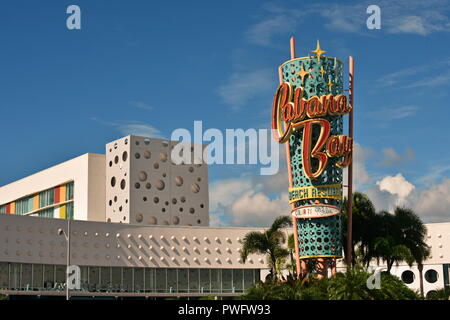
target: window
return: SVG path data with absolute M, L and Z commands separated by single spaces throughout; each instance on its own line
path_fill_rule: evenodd
M 230 293 L 233 290 L 232 275 L 233 270 L 231 269 L 222 269 L 222 292 Z
M 249 288 L 254 284 L 254 270 L 250 269 L 244 269 L 244 289 L 248 289 Z
M 210 276 L 210 269 L 200 269 L 200 292 L 203 293 L 209 293 L 210 291 L 210 285 L 211 281 Z
M 100 291 L 107 291 L 107 292 L 111 291 L 112 288 L 111 283 L 111 268 L 109 267 L 101 267 L 100 270 Z
M 38 290 L 42 290 L 43 288 L 43 265 L 38 264 L 34 264 L 36 265 L 33 265 L 33 288 Z
M 233 292 L 242 292 L 243 290 L 243 281 L 244 283 L 243 274 L 243 270 L 241 269 L 234 269 L 233 272 Z
M 401 277 L 402 281 L 406 284 L 410 284 L 414 282 L 415 276 L 413 272 L 409 270 L 402 272 Z
M 188 270 L 189 282 L 189 292 L 199 292 L 199 269 L 190 269 Z
M 26 290 L 30 290 L 32 287 L 33 286 L 32 281 L 32 264 L 22 264 L 21 275 L 21 289 Z
M 146 270 L 145 268 L 145 291 L 148 292 L 154 292 L 154 269 L 147 268 Z
M 54 209 L 52 208 L 48 208 L 50 209 L 45 209 L 38 212 L 38 215 L 39 217 L 52 218 L 54 217 Z
M 178 292 L 183 293 L 189 292 L 188 291 L 188 269 L 178 269 Z
M 111 273 L 112 279 L 112 290 L 118 292 L 122 291 L 122 268 L 120 267 L 112 267 L 112 275 Z
M 177 269 L 172 268 L 168 268 L 167 271 L 167 280 L 168 292 L 174 292 L 172 293 L 178 292 L 177 275 Z
M 427 282 L 431 283 L 435 283 L 438 279 L 438 274 L 435 269 L 431 269 L 425 272 L 425 278 Z
M 134 288 L 134 292 L 142 292 L 144 289 L 144 268 L 134 268 Z
M 5 289 L 8 288 L 9 280 L 9 266 L 7 262 L 0 262 L 0 287 L 1 289 Z
M 123 268 L 123 290 L 125 290 L 125 292 L 132 292 L 133 290 L 133 268 Z
M 71 182 L 66 185 L 66 200 L 72 200 L 74 196 L 74 182 Z
M 239 269 L 179 268 L 147 268 L 80 266 L 81 276 L 81 291 L 86 292 L 145 292 L 170 293 L 189 293 L 194 296 L 198 293 L 209 293 L 216 294 L 233 292 L 238 294 L 254 284 L 254 280 L 259 278 L 260 269 Z M 0 289 L 9 288 L 13 290 L 30 290 L 51 291 L 63 288 L 66 280 L 65 265 L 51 265 L 14 263 L 0 262 Z
M 6 207 L 6 205 L 2 205 L 1 207 L 0 205 L 0 214 L 6 214 L 7 205 Z
M 33 211 L 33 197 L 27 197 L 16 201 L 16 208 L 15 213 L 20 215 L 28 213 L 32 211 Z
M 74 219 L 74 203 L 72 202 L 66 204 L 66 219 L 74 220 L 72 219 Z
M 213 293 L 217 293 L 221 292 L 221 270 L 219 269 L 211 269 L 211 292 Z
M 54 204 L 54 189 L 51 189 L 44 191 L 39 194 L 39 208 L 47 207 L 48 206 Z
M 167 288 L 166 283 L 167 285 L 167 280 L 166 269 L 164 268 L 157 268 L 159 269 L 155 269 L 156 275 L 155 273 L 156 284 L 155 282 L 156 288 L 156 292 L 166 292 Z

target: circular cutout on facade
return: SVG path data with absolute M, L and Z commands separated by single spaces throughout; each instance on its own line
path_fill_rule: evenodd
M 197 193 L 200 191 L 200 187 L 197 183 L 193 183 L 191 186 L 191 188 L 192 192 Z
M 431 283 L 435 283 L 438 279 L 438 274 L 436 270 L 432 269 L 425 271 L 425 278 L 427 282 Z
M 414 282 L 415 276 L 413 272 L 409 270 L 405 270 L 401 275 L 401 278 L 404 283 L 406 284 L 410 284 Z
M 123 179 L 122 178 L 120 185 L 120 187 L 123 191 L 125 189 L 126 185 L 126 181 Z
M 137 214 L 136 217 L 136 222 L 141 223 L 143 220 L 143 215 L 141 214 Z
M 154 167 L 155 169 L 159 169 L 159 164 L 158 163 L 154 163 Z
M 117 156 L 115 156 L 114 160 L 115 164 L 117 164 L 119 160 L 119 157 Z
M 183 178 L 180 176 L 178 176 L 174 178 L 175 184 L 178 186 L 182 186 L 183 184 Z
M 128 157 L 128 154 L 125 150 L 122 155 L 122 159 L 124 163 L 126 161 Z
M 140 188 L 140 183 L 136 182 L 135 184 L 135 188 L 138 189 Z
M 157 224 L 157 218 L 153 216 L 149 218 L 148 223 L 153 225 Z
M 149 145 L 150 141 L 150 139 L 149 138 L 145 138 L 144 140 L 144 144 L 147 145 Z
M 150 189 L 151 188 L 151 184 L 150 183 L 146 183 L 146 189 Z
M 180 221 L 179 217 L 175 216 L 173 217 L 172 218 L 172 223 L 176 225 L 178 225 Z
M 147 180 L 147 173 L 144 171 L 140 171 L 138 175 L 138 177 L 140 181 L 144 181 Z
M 111 186 L 114 187 L 116 183 L 116 178 L 113 176 L 111 179 Z
M 150 159 L 151 155 L 151 152 L 147 150 L 145 152 L 144 150 L 143 156 L 144 154 L 144 158 L 149 159 Z
M 137 151 L 135 154 L 135 158 L 138 159 L 140 158 L 140 155 Z
M 167 161 L 168 157 L 167 153 L 165 152 L 161 152 L 159 155 L 160 161 L 165 162 Z
M 163 190 L 165 188 L 165 184 L 162 180 L 158 180 L 155 185 L 158 190 Z

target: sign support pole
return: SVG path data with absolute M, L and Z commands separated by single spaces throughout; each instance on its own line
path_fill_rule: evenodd
M 350 268 L 352 265 L 352 252 L 353 248 L 352 239 L 352 218 L 353 196 L 352 197 L 353 189 L 353 160 L 348 167 L 348 180 L 347 209 L 347 259 L 347 268 Z M 351 55 L 349 58 L 349 96 L 350 104 L 352 108 L 349 115 L 349 136 L 353 141 L 354 135 L 353 125 L 354 107 L 354 60 Z M 352 160 L 353 158 L 353 145 L 352 147 Z

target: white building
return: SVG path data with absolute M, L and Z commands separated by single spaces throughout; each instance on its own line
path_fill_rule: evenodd
M 240 250 L 245 233 L 262 229 L 250 228 L 209 228 L 208 166 L 204 163 L 194 164 L 184 163 L 177 165 L 171 161 L 170 153 L 176 142 L 136 136 L 128 136 L 106 144 L 106 155 L 86 154 L 1 187 L 0 194 L 0 293 L 14 295 L 64 295 L 65 272 L 68 244 L 64 235 L 57 235 L 60 228 L 67 234 L 70 226 L 70 264 L 81 268 L 81 288 L 70 292 L 72 296 L 141 296 L 150 297 L 167 296 L 238 295 L 268 273 L 265 257 L 252 254 L 244 264 L 240 258 Z M 450 223 L 428 224 L 428 241 L 432 248 L 432 257 L 424 264 L 424 293 L 449 285 L 450 247 Z M 412 289 L 419 289 L 418 269 L 400 265 L 392 270 Z

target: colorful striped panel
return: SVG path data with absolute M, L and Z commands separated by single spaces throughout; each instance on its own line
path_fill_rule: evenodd
M 11 214 L 15 214 L 16 204 L 15 202 L 11 202 L 10 205 L 10 212 Z
M 63 205 L 59 207 L 59 218 L 64 219 L 66 219 L 66 205 Z
M 56 204 L 60 202 L 60 187 L 58 186 L 59 187 L 55 187 L 54 190 L 54 203 Z
M 62 185 L 61 187 L 60 185 L 60 202 L 63 202 L 67 200 L 66 197 L 66 185 Z
M 11 213 L 11 203 L 8 203 L 6 206 L 6 213 L 9 214 Z
M 34 195 L 33 204 L 33 210 L 35 210 L 39 209 L 39 194 L 35 194 L 37 195 Z

